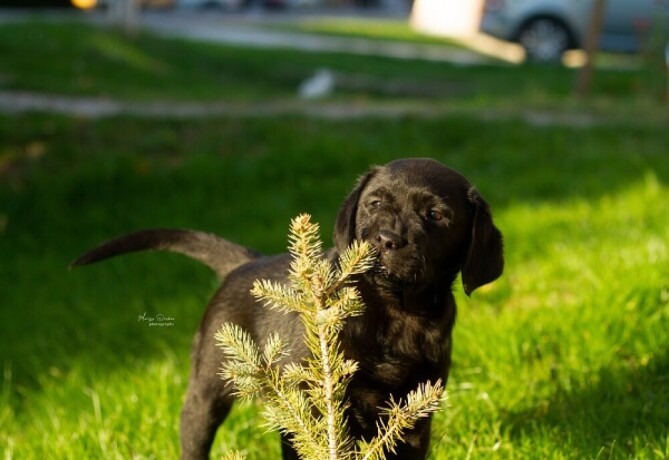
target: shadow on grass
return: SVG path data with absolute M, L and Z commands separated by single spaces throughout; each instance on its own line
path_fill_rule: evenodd
M 547 435 L 568 458 L 628 458 L 649 447 L 649 443 L 666 438 L 669 413 L 669 353 L 664 351 L 643 362 L 632 365 L 621 358 L 620 367 L 600 369 L 595 375 L 583 377 L 590 382 L 575 383 L 568 390 L 561 385 L 548 401 L 523 411 L 507 413 L 503 418 L 505 429 L 519 443 L 526 437 L 537 439 Z M 646 453 L 651 455 L 658 446 L 654 445 Z
M 186 370 L 191 340 L 208 299 L 216 288 L 215 276 L 205 268 L 174 255 L 159 254 L 125 258 L 99 265 L 67 271 L 68 259 L 44 257 L 49 261 L 38 269 L 33 265 L 30 273 L 4 277 L 16 291 L 12 296 L 12 304 L 0 313 L 4 325 L 0 327 L 6 339 L 0 347 L 0 362 L 5 366 L 5 384 L 9 384 L 19 397 L 13 403 L 20 404 L 25 396 L 40 390 L 51 381 L 55 382 L 82 363 L 95 363 L 91 375 L 152 360 L 168 351 L 182 359 Z
M 652 129 L 608 127 L 581 129 L 554 127 L 537 128 L 516 122 L 491 123 L 471 118 L 375 120 L 369 119 L 335 123 L 297 118 L 176 121 L 123 118 L 95 122 L 47 116 L 0 118 L 0 135 L 5 153 L 0 188 L 0 248 L 2 283 L 0 296 L 7 303 L 0 315 L 5 344 L 0 347 L 0 362 L 14 368 L 14 386 L 40 389 L 39 376 L 53 366 L 66 370 L 83 354 L 100 357 L 101 367 L 112 369 L 135 356 L 151 360 L 165 343 L 186 358 L 191 337 L 215 287 L 214 277 L 194 262 L 141 255 L 70 273 L 65 270 L 71 259 L 104 239 L 139 228 L 162 226 L 183 226 L 210 231 L 267 252 L 283 251 L 289 219 L 300 212 L 312 212 L 327 239 L 339 204 L 367 166 L 406 156 L 430 156 L 454 167 L 472 179 L 497 212 L 516 202 L 557 202 L 576 197 L 595 199 L 641 181 L 650 170 L 663 184 L 669 180 L 669 163 L 665 151 L 669 134 Z M 147 330 L 136 318 L 143 313 L 177 316 L 175 328 Z M 518 414 L 518 430 L 530 429 L 532 414 Z M 549 413 L 554 417 L 561 400 L 556 400 Z

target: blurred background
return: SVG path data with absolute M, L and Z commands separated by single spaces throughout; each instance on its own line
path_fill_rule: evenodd
M 204 266 L 172 254 L 136 254 L 69 272 L 69 261 L 105 239 L 145 227 L 188 227 L 211 232 L 267 253 L 284 252 L 289 220 L 301 212 L 311 213 L 328 245 L 336 211 L 358 177 L 371 166 L 402 157 L 432 157 L 464 173 L 490 203 L 495 221 L 505 236 L 506 266 L 503 278 L 466 298 L 458 282 L 453 287 L 459 304 L 448 405 L 434 420 L 431 458 L 669 458 L 669 130 L 667 1 L 653 0 L 0 0 L 0 428 L 0 455 L 4 458 L 177 458 L 178 419 L 187 380 L 191 339 L 218 281 Z M 238 406 L 217 437 L 213 456 L 238 448 L 251 459 L 278 458 L 278 437 L 265 432 L 255 404 Z M 152 326 L 141 318 L 160 316 L 169 320 Z

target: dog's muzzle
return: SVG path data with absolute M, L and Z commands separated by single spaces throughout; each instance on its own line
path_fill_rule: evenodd
M 378 256 L 374 273 L 379 276 L 394 284 L 415 283 L 421 280 L 425 270 L 425 258 L 419 250 L 417 246 L 409 243 L 406 239 L 392 232 L 384 230 L 380 230 L 375 238 L 375 242 Z

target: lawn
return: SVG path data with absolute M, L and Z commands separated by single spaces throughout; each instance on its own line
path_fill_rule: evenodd
M 414 30 L 406 19 L 387 19 L 376 21 L 367 18 L 315 16 L 313 17 L 307 16 L 298 20 L 275 26 L 284 30 L 305 32 L 340 37 L 364 38 L 378 40 L 396 41 L 425 44 L 440 45 L 446 44 L 450 46 L 461 47 L 460 43 L 452 39 L 428 35 Z
M 128 256 L 70 272 L 67 264 L 84 250 L 115 234 L 146 227 L 189 227 L 213 232 L 268 253 L 284 251 L 289 220 L 300 212 L 310 212 L 328 239 L 339 204 L 366 167 L 404 156 L 431 156 L 465 173 L 489 201 L 506 243 L 506 272 L 500 280 L 467 298 L 456 284 L 459 312 L 454 339 L 454 362 L 448 386 L 450 403 L 435 418 L 431 459 L 462 458 L 669 458 L 669 189 L 669 130 L 656 124 L 603 123 L 592 127 L 531 126 L 519 121 L 471 116 L 326 121 L 299 117 L 189 120 L 116 118 L 98 120 L 33 114 L 0 117 L 0 361 L 0 453 L 6 458 L 175 458 L 178 454 L 178 418 L 188 374 L 190 341 L 217 280 L 206 268 L 175 254 L 145 254 Z M 265 433 L 254 406 L 238 406 L 219 433 L 214 450 L 217 456 L 231 448 L 247 451 L 249 459 L 278 458 L 277 435 Z M 166 99 L 195 96 L 170 78 L 157 88 L 138 78 L 122 88 L 102 63 L 90 68 L 96 89 L 68 88 L 63 91 Z M 257 52 L 141 37 L 132 44 L 161 60 L 158 49 L 182 46 L 203 61 L 193 80 L 226 73 L 220 69 L 210 74 L 206 66 L 223 54 L 255 62 Z M 27 60 L 22 61 L 0 27 L 0 48 L 6 86 L 48 91 L 59 89 L 48 75 L 40 84 Z M 255 98 L 283 96 L 289 90 L 267 84 L 259 77 L 237 83 Z M 495 68 L 444 69 L 479 83 L 495 75 Z M 546 88 L 558 101 L 559 88 L 569 88 L 571 74 L 558 70 Z M 143 314 L 174 317 L 172 326 L 152 327 L 138 318 Z M 606 101 L 611 110 L 624 111 L 631 96 L 621 95 Z M 382 62 L 392 72 L 411 74 L 404 63 Z M 224 100 L 227 90 L 203 84 L 203 89 Z M 513 71 L 536 79 L 535 69 L 499 69 L 500 74 Z M 638 75 L 617 75 L 623 88 Z M 72 73 L 68 58 L 54 72 Z M 492 99 L 503 96 L 484 84 Z
M 580 103 L 571 97 L 577 73 L 574 69 L 551 67 L 480 65 L 462 66 L 439 62 L 403 60 L 336 53 L 321 54 L 288 50 L 270 50 L 227 47 L 142 35 L 134 38 L 106 29 L 98 29 L 81 22 L 4 23 L 0 29 L 0 90 L 20 90 L 138 101 L 214 101 L 262 102 L 268 100 L 291 100 L 301 82 L 322 68 L 329 68 L 340 77 L 332 98 L 339 101 L 372 102 L 411 98 L 420 101 L 447 101 L 450 107 L 472 107 L 482 110 L 497 107 L 519 109 L 527 106 L 582 110 Z M 664 87 L 660 61 L 650 60 L 637 68 L 620 70 L 603 69 L 598 72 L 593 87 L 593 103 L 587 106 L 588 111 L 598 108 L 608 114 L 611 108 L 605 103 L 611 98 L 625 100 L 628 112 L 652 115 L 656 110 L 644 101 L 656 101 Z M 386 36 L 394 33 L 404 39 L 405 33 L 384 28 Z

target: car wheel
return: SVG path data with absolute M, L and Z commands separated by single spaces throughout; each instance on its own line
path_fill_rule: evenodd
M 541 18 L 532 20 L 524 25 L 520 31 L 518 37 L 518 41 L 525 51 L 527 60 L 540 63 L 554 63 L 559 62 L 563 54 L 569 47 L 569 32 L 563 24 L 555 20 L 547 18 Z

